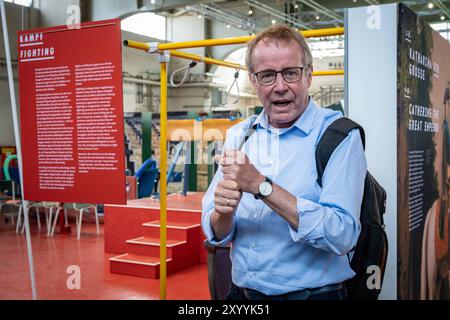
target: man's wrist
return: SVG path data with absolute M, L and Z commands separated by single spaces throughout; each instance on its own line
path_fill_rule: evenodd
M 265 176 L 258 174 L 258 176 L 255 180 L 252 187 L 252 194 L 255 195 L 259 194 L 259 185 L 265 181 Z
M 211 215 L 210 221 L 211 225 L 211 228 L 215 241 L 219 242 L 219 241 L 223 240 L 226 236 L 226 235 L 230 233 L 233 227 L 233 218 L 234 214 L 224 214 L 220 213 L 215 210 L 214 210 Z

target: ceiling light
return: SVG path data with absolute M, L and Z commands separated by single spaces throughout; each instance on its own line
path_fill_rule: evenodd
M 358 0 L 353 0 L 353 3 L 356 3 L 357 1 Z
M 427 6 L 429 9 L 433 9 L 434 7 L 434 3 L 430 2 L 427 4 Z
M 271 21 L 272 24 L 275 24 L 276 22 L 275 18 L 274 20 L 273 18 Z
M 319 20 L 320 18 L 320 16 L 316 16 L 316 20 Z
M 297 4 L 295 4 L 294 7 L 296 9 L 298 9 L 299 5 Z
M 445 20 L 445 16 L 443 15 L 441 15 L 440 20 L 443 20 L 441 21 Z
M 200 14 L 198 14 L 198 19 L 201 19 L 202 17 L 202 15 Z
M 248 15 L 252 15 L 253 14 L 253 10 L 251 9 L 248 10 Z
M 228 24 L 225 26 L 229 29 L 230 29 L 230 25 Z
M 155 4 L 156 0 L 151 0 L 151 2 L 150 0 L 151 4 Z

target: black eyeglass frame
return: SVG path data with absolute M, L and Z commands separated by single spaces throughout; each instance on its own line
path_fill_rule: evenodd
M 269 86 L 274 84 L 276 80 L 279 73 L 280 73 L 283 79 L 288 83 L 292 83 L 300 81 L 302 79 L 304 70 L 308 68 L 312 65 L 305 65 L 307 66 L 297 67 L 292 67 L 286 68 L 280 71 L 270 70 L 264 70 L 254 73 L 253 74 L 257 80 L 260 85 L 265 86 Z M 259 77 L 258 79 L 258 74 L 264 73 L 262 72 L 274 72 L 275 74 L 274 80 L 270 83 L 269 84 L 265 84 L 261 83 Z M 302 71 L 298 80 L 287 80 L 283 74 L 283 72 L 294 69 L 299 69 Z

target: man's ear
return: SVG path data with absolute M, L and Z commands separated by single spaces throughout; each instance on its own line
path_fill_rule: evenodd
M 309 89 L 310 87 L 312 82 L 313 70 L 313 66 L 311 65 L 307 70 L 306 75 L 307 73 L 307 79 L 306 79 L 308 87 Z
M 257 85 L 258 87 L 257 81 L 255 75 L 249 72 L 248 73 L 249 79 L 253 89 L 254 89 L 256 93 L 257 90 Z

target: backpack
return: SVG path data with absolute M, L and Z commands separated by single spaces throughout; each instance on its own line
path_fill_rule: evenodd
M 388 249 L 388 242 L 383 217 L 386 207 L 386 192 L 370 173 L 367 172 L 364 187 L 364 193 L 362 201 L 360 214 L 361 232 L 358 239 L 357 244 L 349 254 L 350 265 L 356 274 L 353 278 L 346 281 L 347 294 L 349 299 L 364 300 L 377 300 L 380 293 L 385 271 Z M 318 177 L 317 182 L 322 187 L 322 176 L 329 159 L 336 148 L 347 136 L 350 131 L 354 129 L 359 129 L 364 149 L 365 147 L 365 136 L 363 128 L 358 124 L 346 117 L 342 117 L 334 121 L 325 131 L 318 143 L 315 154 Z M 353 252 L 352 258 L 350 259 L 351 252 Z

